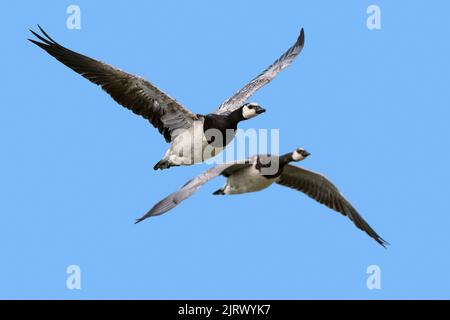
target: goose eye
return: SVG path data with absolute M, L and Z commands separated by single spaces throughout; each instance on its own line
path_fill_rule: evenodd
M 253 105 L 249 105 L 248 108 L 249 109 L 253 109 L 255 107 Z

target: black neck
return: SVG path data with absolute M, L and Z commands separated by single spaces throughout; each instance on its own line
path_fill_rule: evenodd
M 240 109 L 237 109 L 228 115 L 228 117 L 232 123 L 236 125 L 241 121 L 246 120 L 243 116 L 242 113 L 242 108 L 238 108 Z
M 286 153 L 288 154 L 281 155 L 279 158 L 279 163 L 280 167 L 283 167 L 290 162 L 293 161 L 292 154 L 293 153 Z
M 278 167 L 276 172 L 271 174 L 264 174 L 261 170 L 263 166 L 259 161 L 259 157 L 256 165 L 256 169 L 260 170 L 260 173 L 265 177 L 268 178 L 275 178 L 281 175 L 282 172 L 284 168 L 289 162 L 293 161 L 291 152 L 288 154 L 282 155 L 278 157 Z M 271 161 L 268 165 L 269 167 L 274 164 Z

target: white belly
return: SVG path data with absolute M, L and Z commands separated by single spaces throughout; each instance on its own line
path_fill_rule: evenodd
M 270 186 L 278 178 L 267 178 L 261 175 L 259 171 L 253 166 L 243 169 L 230 176 L 224 189 L 224 194 L 238 194 L 258 191 L 266 188 Z
M 223 151 L 223 147 L 213 147 L 209 145 L 203 131 L 203 121 L 195 121 L 193 126 L 189 129 L 184 131 L 176 136 L 165 156 L 171 163 L 179 165 L 187 165 L 204 162 L 206 160 L 215 156 Z

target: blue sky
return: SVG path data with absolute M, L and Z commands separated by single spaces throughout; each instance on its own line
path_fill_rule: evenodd
M 4 9 L 0 25 L 2 31 L 0 145 L 0 249 L 0 298 L 109 298 L 168 299 L 261 298 L 266 299 L 353 298 L 450 298 L 450 222 L 449 181 L 450 53 L 448 15 L 450 5 L 444 2 L 370 1 L 258 1 L 190 1 L 142 1 L 117 3 L 82 1 L 11 2 Z M 206 114 L 266 67 L 294 42 L 301 27 L 305 27 L 306 41 L 303 53 L 293 64 L 252 98 L 267 109 L 267 113 L 241 126 L 245 128 L 280 128 L 281 153 L 303 145 L 312 155 L 301 165 L 325 174 L 335 182 L 377 232 L 392 244 L 386 251 L 346 219 L 294 190 L 276 186 L 259 193 L 230 197 L 214 197 L 210 194 L 223 184 L 223 178 L 213 181 L 170 213 L 134 226 L 134 219 L 148 210 L 153 204 L 208 167 L 204 164 L 155 173 L 152 168 L 168 147 L 148 123 L 117 104 L 103 92 L 25 40 L 38 22 L 57 40 L 68 47 L 147 78 L 195 112 Z M 66 7 L 73 3 L 81 7 L 81 30 L 66 29 Z M 81 290 L 66 289 L 66 267 L 77 264 L 81 269 Z M 382 30 L 368 30 L 366 8 L 372 4 L 380 5 Z M 377 264 L 381 270 L 381 290 L 368 290 L 366 267 Z

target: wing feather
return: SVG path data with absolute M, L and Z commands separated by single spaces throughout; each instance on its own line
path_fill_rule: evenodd
M 188 129 L 198 117 L 152 84 L 141 77 L 130 74 L 112 66 L 70 50 L 60 45 L 54 40 L 39 26 L 40 30 L 44 36 L 42 36 L 31 30 L 32 34 L 42 42 L 31 39 L 27 39 L 35 44 L 62 63 L 92 82 L 100 86 L 118 103 L 135 113 L 148 120 L 164 137 L 168 143 L 174 138 L 172 135 L 176 129 Z M 166 118 L 171 120 L 166 122 Z
M 226 114 L 231 112 L 238 108 L 254 94 L 258 90 L 275 78 L 277 74 L 291 64 L 293 60 L 297 57 L 304 47 L 304 31 L 302 27 L 299 37 L 292 47 L 291 47 L 271 65 L 232 96 L 221 104 L 215 112 L 218 114 Z
M 295 189 L 304 193 L 317 201 L 349 218 L 358 228 L 364 231 L 376 241 L 380 244 L 385 247 L 388 243 L 380 237 L 360 215 L 357 211 L 351 204 L 340 192 L 332 182 L 322 175 L 296 166 L 286 165 L 277 183 Z
M 185 183 L 181 189 L 171 194 L 157 203 L 153 208 L 140 218 L 136 220 L 136 223 L 140 222 L 150 217 L 160 215 L 176 207 L 180 203 L 192 195 L 203 185 L 210 180 L 220 175 L 228 176 L 232 173 L 247 166 L 249 166 L 253 158 L 247 160 L 242 162 L 237 162 L 225 164 L 220 164 L 206 171 Z

